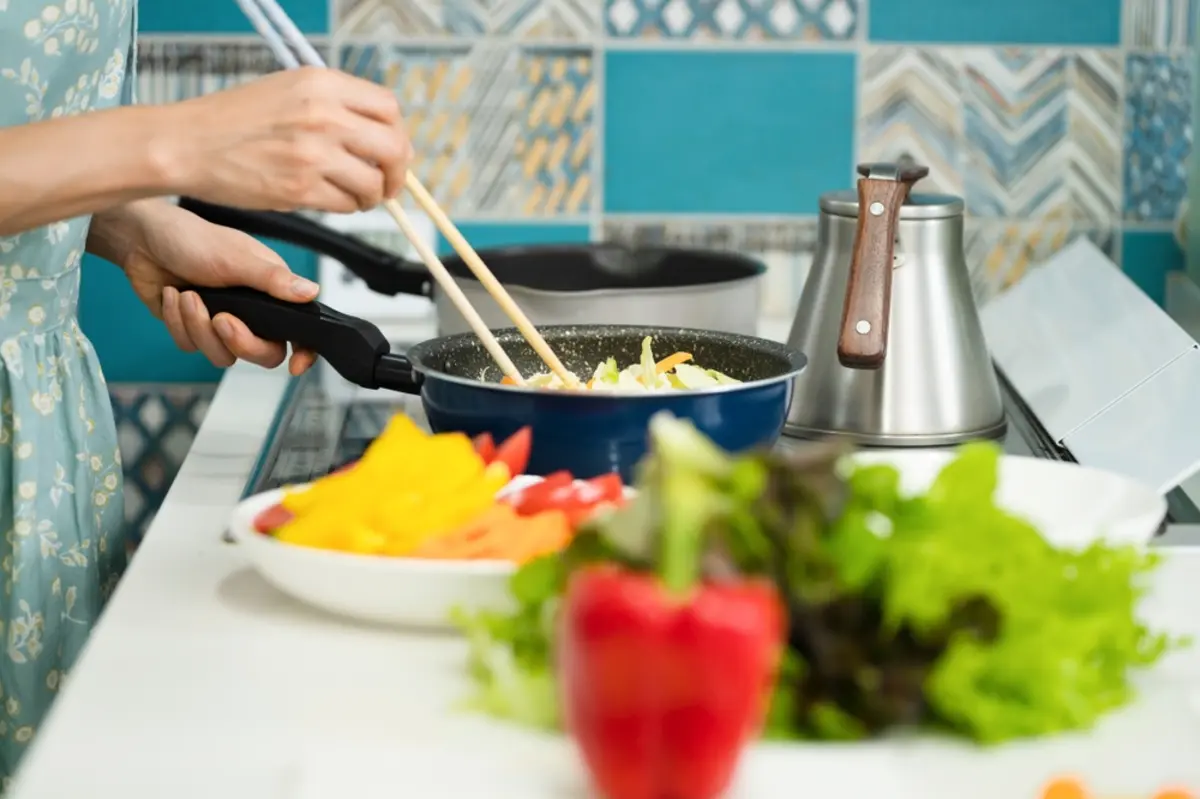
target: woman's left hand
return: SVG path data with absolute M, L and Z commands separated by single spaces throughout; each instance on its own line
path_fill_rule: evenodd
M 316 298 L 319 288 L 315 283 L 295 275 L 279 255 L 248 234 L 208 222 L 193 213 L 163 201 L 144 201 L 136 211 L 137 225 L 126 225 L 120 262 L 134 290 L 155 315 L 163 320 L 176 344 L 185 351 L 201 351 L 216 367 L 230 367 L 238 358 L 272 369 L 287 358 L 287 346 L 256 337 L 238 318 L 223 312 L 212 319 L 196 292 L 179 291 L 178 286 L 232 287 L 244 286 L 264 291 L 279 299 L 303 303 Z M 317 357 L 310 351 L 293 348 L 288 371 L 298 375 L 310 367 Z

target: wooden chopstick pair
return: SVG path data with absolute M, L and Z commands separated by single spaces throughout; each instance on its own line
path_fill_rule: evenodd
M 550 370 L 569 388 L 579 388 L 578 379 L 568 371 L 549 345 L 416 176 L 409 170 L 406 175 L 406 187 L 419 205 L 431 218 L 450 244 Z M 525 385 L 524 378 L 429 244 L 420 237 L 403 206 L 396 199 L 389 199 L 382 204 L 405 236 L 412 244 L 438 284 L 461 314 L 505 375 L 518 385 Z M 324 60 L 275 0 L 237 0 L 240 8 L 266 42 L 282 66 L 291 69 L 303 64 L 324 67 Z

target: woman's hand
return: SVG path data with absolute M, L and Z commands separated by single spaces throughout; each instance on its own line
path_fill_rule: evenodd
M 164 200 L 144 200 L 95 217 L 88 250 L 119 264 L 124 270 L 136 294 L 167 327 L 176 345 L 188 352 L 200 350 L 216 367 L 228 367 L 240 358 L 270 369 L 280 365 L 288 354 L 286 345 L 257 338 L 238 318 L 224 312 L 212 318 L 196 293 L 176 288 L 188 285 L 211 287 L 248 286 L 288 301 L 303 302 L 316 298 L 318 285 L 295 275 L 276 253 L 246 233 L 213 224 Z M 297 349 L 293 351 L 288 367 L 292 374 L 300 374 L 312 365 L 316 356 L 310 351 Z
M 371 208 L 402 190 L 412 152 L 395 95 L 383 86 L 331 69 L 310 67 L 276 73 L 245 85 L 167 107 L 172 130 L 165 167 L 179 192 L 215 203 L 254 209 L 291 210 L 306 208 L 346 213 Z

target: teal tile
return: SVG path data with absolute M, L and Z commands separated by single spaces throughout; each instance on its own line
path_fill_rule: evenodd
M 1000 3 L 977 0 L 872 0 L 869 11 L 869 39 L 878 42 L 911 42 L 1017 44 L 1050 44 L 1115 46 L 1120 43 L 1121 15 L 1121 0 L 1010 0 Z
M 80 294 L 80 324 L 93 344 L 109 383 L 164 382 L 181 382 L 196 383 L 220 380 L 221 372 L 198 353 L 184 353 L 177 348 L 161 321 L 153 317 L 134 293 L 122 272 L 115 266 L 93 256 L 85 256 Z M 316 259 L 313 254 L 295 247 L 268 242 L 287 260 L 294 270 L 308 277 L 316 275 Z
M 460 231 L 473 248 L 479 250 L 516 245 L 541 244 L 566 244 L 585 243 L 590 240 L 590 229 L 588 225 L 560 224 L 513 224 L 491 223 L 465 223 L 458 226 Z M 440 254 L 451 254 L 454 250 L 439 233 L 438 250 Z
M 620 213 L 816 213 L 819 193 L 849 186 L 852 177 L 856 87 L 854 54 L 829 52 L 758 53 L 745 51 L 703 52 L 616 51 L 606 55 L 604 193 L 605 211 Z
M 1125 231 L 1122 238 L 1121 261 L 1123 271 L 1150 297 L 1161 306 L 1165 306 L 1166 280 L 1167 272 L 1184 269 L 1184 254 L 1170 231 Z
M 221 372 L 198 353 L 184 353 L 177 348 L 162 322 L 154 318 L 134 293 L 122 272 L 116 267 L 102 260 L 88 256 L 84 258 L 79 311 L 81 327 L 93 344 L 108 382 L 203 382 L 219 380 Z
M 137 11 L 140 33 L 213 33 L 228 34 L 255 33 L 253 28 L 233 0 L 148 0 L 140 3 Z M 329 10 L 327 0 L 286 0 L 282 5 L 297 25 L 306 33 L 328 33 Z

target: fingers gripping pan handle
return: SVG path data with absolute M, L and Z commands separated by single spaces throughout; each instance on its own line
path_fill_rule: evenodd
M 913 182 L 928 174 L 928 168 L 908 164 L 901 166 L 874 164 L 860 166 L 859 171 L 866 176 L 858 181 L 858 217 L 855 244 L 852 252 L 841 326 L 837 349 L 839 361 L 849 369 L 878 369 L 884 364 L 888 339 L 895 237 L 901 210 Z
M 319 302 L 293 303 L 272 297 L 266 293 L 246 288 L 181 288 L 197 293 L 212 316 L 223 312 L 239 318 L 257 337 L 276 342 L 289 342 L 296 346 L 314 351 L 345 379 L 364 388 L 392 388 L 404 390 L 410 387 L 396 383 L 413 383 L 411 368 L 397 372 L 397 361 L 406 361 L 402 356 L 390 354 L 390 344 L 378 328 L 365 320 L 342 313 Z M 386 376 L 381 384 L 381 373 Z

